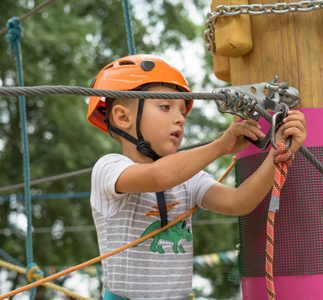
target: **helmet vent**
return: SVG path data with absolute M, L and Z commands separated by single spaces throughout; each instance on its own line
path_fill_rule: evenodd
M 107 66 L 102 70 L 106 70 L 113 67 L 113 64 L 111 64 Z
M 136 64 L 132 61 L 123 61 L 119 62 L 119 65 L 134 65 Z
M 140 66 L 142 70 L 146 71 L 150 71 L 155 67 L 155 63 L 151 60 L 145 60 L 141 62 Z

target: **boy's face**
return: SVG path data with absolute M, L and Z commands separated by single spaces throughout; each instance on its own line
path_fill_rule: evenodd
M 146 99 L 144 105 L 140 128 L 142 134 L 146 141 L 150 142 L 152 148 L 160 157 L 175 153 L 179 148 L 183 138 L 186 109 L 186 105 L 185 100 L 151 99 Z M 148 88 L 148 91 L 171 92 L 177 92 L 177 90 L 173 88 L 165 86 L 155 86 Z

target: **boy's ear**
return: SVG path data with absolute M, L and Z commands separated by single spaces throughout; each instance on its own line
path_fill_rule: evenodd
M 130 111 L 127 107 L 120 105 L 115 105 L 112 109 L 112 116 L 114 123 L 117 128 L 124 129 L 128 129 L 130 128 L 132 124 L 132 120 L 131 116 Z

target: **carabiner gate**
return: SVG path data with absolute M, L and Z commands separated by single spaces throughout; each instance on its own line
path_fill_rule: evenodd
M 276 121 L 277 117 L 283 114 L 283 111 L 278 111 L 280 112 L 277 112 L 273 115 L 271 125 L 270 131 L 271 135 L 270 141 L 272 146 L 275 150 L 279 147 L 278 146 L 276 143 L 275 137 L 276 131 L 277 133 L 276 127 L 279 127 L 279 123 L 278 125 L 276 125 Z M 291 143 L 291 136 L 289 136 L 286 140 L 286 146 L 290 147 Z

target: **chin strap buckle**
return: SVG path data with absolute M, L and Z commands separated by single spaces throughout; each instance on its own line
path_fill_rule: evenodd
M 137 144 L 136 149 L 142 154 L 154 160 L 155 161 L 159 159 L 160 157 L 151 147 L 149 142 L 147 141 L 139 141 Z
M 146 156 L 150 153 L 151 149 L 150 143 L 146 141 L 141 141 L 139 142 L 138 143 L 136 149 L 142 154 Z

